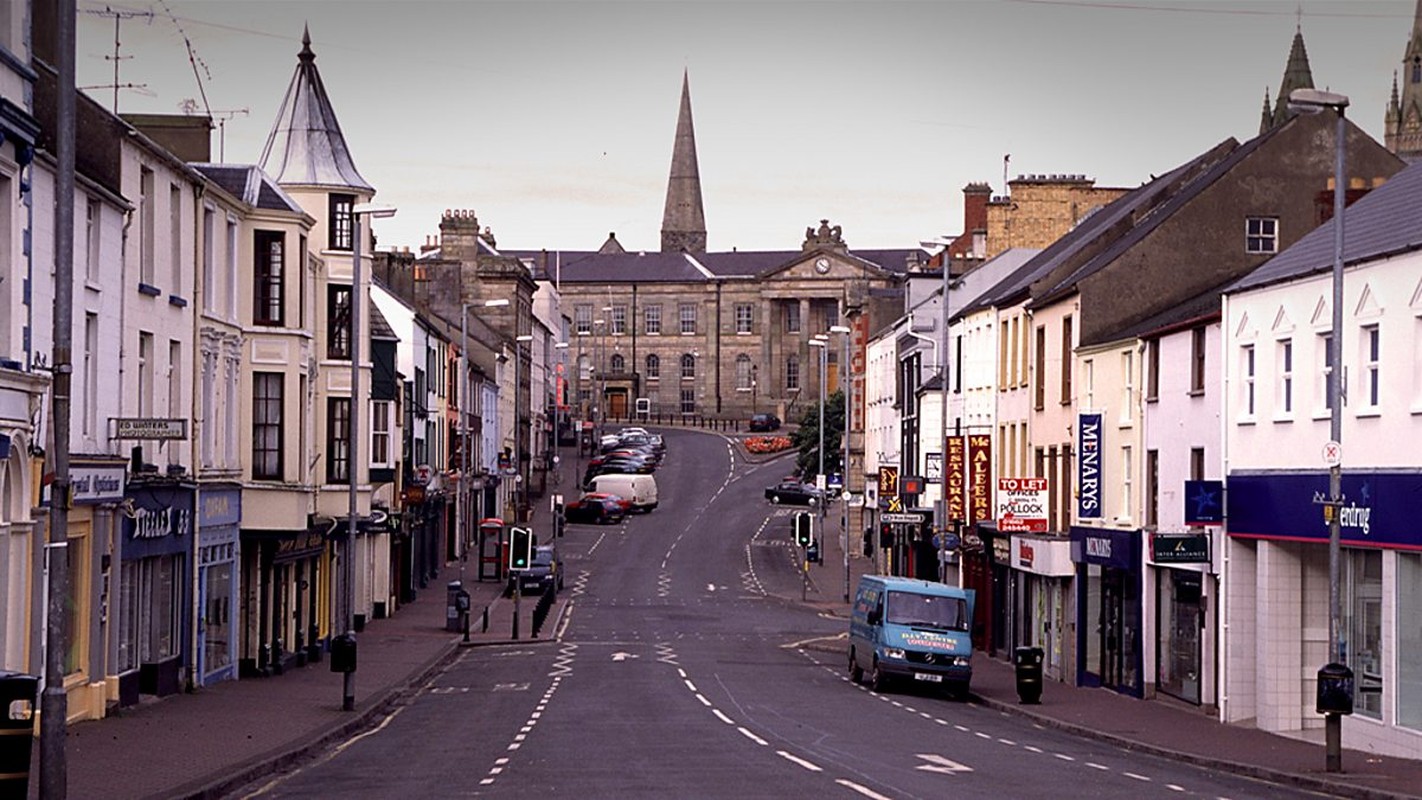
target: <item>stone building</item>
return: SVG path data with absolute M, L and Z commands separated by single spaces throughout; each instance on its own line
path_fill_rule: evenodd
M 1391 98 L 1385 113 L 1385 145 L 1392 152 L 1411 164 L 1422 157 L 1422 0 L 1418 1 L 1414 22 L 1403 57 L 1403 82 L 1400 96 L 1397 73 L 1394 73 Z
M 1010 249 L 1017 248 L 1042 249 L 1055 242 L 1089 214 L 1108 204 L 1129 191 L 1125 188 L 1097 187 L 1093 179 L 1081 174 L 1027 174 L 1008 181 L 1009 195 L 989 198 L 986 203 L 986 240 L 983 258 L 991 259 Z M 981 189 L 971 185 L 965 190 L 965 206 L 970 206 L 974 198 L 981 196 Z

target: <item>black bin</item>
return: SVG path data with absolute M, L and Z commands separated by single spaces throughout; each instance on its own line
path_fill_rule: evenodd
M 36 676 L 0 670 L 0 798 L 24 798 L 28 795 L 29 772 L 33 742 L 35 705 L 37 701 L 38 680 Z
M 1044 652 L 1041 647 L 1015 647 L 1014 654 L 1014 662 L 1017 693 L 1021 704 L 1035 704 L 1040 702 L 1043 683 L 1043 666 Z
M 447 583 L 446 631 L 457 632 L 461 630 L 460 615 L 458 605 L 459 594 L 463 592 L 462 581 L 455 580 Z
M 356 671 L 357 663 L 357 647 L 356 638 L 353 633 L 346 633 L 332 637 L 330 645 L 330 671 L 338 673 L 352 673 Z
M 1354 673 L 1345 665 L 1337 663 L 1329 663 L 1318 670 L 1317 677 L 1316 711 L 1321 714 L 1334 714 L 1349 715 L 1353 713 L 1354 693 Z

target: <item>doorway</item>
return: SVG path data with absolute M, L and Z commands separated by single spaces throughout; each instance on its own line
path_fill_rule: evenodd
M 1124 571 L 1108 568 L 1103 571 L 1101 582 L 1101 598 L 1098 634 L 1101 638 L 1099 651 L 1101 656 L 1098 672 L 1103 687 L 1123 688 L 1125 672 L 1123 637 L 1124 631 Z
M 615 419 L 628 419 L 628 409 L 627 396 L 625 392 L 617 391 L 615 392 L 609 392 L 607 399 L 609 410 L 610 418 Z

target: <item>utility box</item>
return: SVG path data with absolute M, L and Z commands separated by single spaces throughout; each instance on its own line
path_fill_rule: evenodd
M 24 798 L 28 796 L 29 774 L 34 736 L 34 714 L 38 688 L 38 677 L 27 674 L 0 671 L 0 798 Z
M 357 645 L 355 635 L 351 633 L 347 633 L 332 637 L 330 647 L 330 668 L 332 672 L 341 673 L 352 673 L 356 671 L 357 665 Z
M 446 631 L 455 632 L 462 630 L 460 622 L 460 610 L 458 606 L 459 595 L 463 592 L 462 581 L 454 580 L 447 583 Z
M 1329 663 L 1318 670 L 1317 677 L 1316 711 L 1321 714 L 1332 714 L 1349 715 L 1353 714 L 1354 694 L 1354 675 L 1351 669 L 1345 665 L 1337 663 Z

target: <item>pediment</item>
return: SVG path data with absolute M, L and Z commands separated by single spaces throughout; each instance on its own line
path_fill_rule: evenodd
M 1320 327 L 1327 327 L 1331 326 L 1331 314 L 1328 301 L 1324 296 L 1320 295 L 1315 305 L 1313 313 L 1310 319 L 1310 325 L 1315 328 Z
M 1276 312 L 1271 331 L 1276 335 L 1282 335 L 1290 333 L 1294 330 L 1294 325 L 1292 321 L 1289 317 L 1285 308 L 1281 305 Z
M 1247 311 L 1241 315 L 1241 316 L 1234 335 L 1236 340 L 1243 341 L 1251 341 L 1257 337 L 1257 331 Z
M 1372 292 L 1370 284 L 1365 284 L 1354 313 L 1356 319 L 1375 319 L 1382 315 L 1383 309 L 1378 302 L 1376 295 Z
M 878 277 L 882 272 L 862 260 L 837 251 L 817 250 L 804 253 L 780 266 L 761 274 L 761 279 L 781 281 L 830 282 Z

